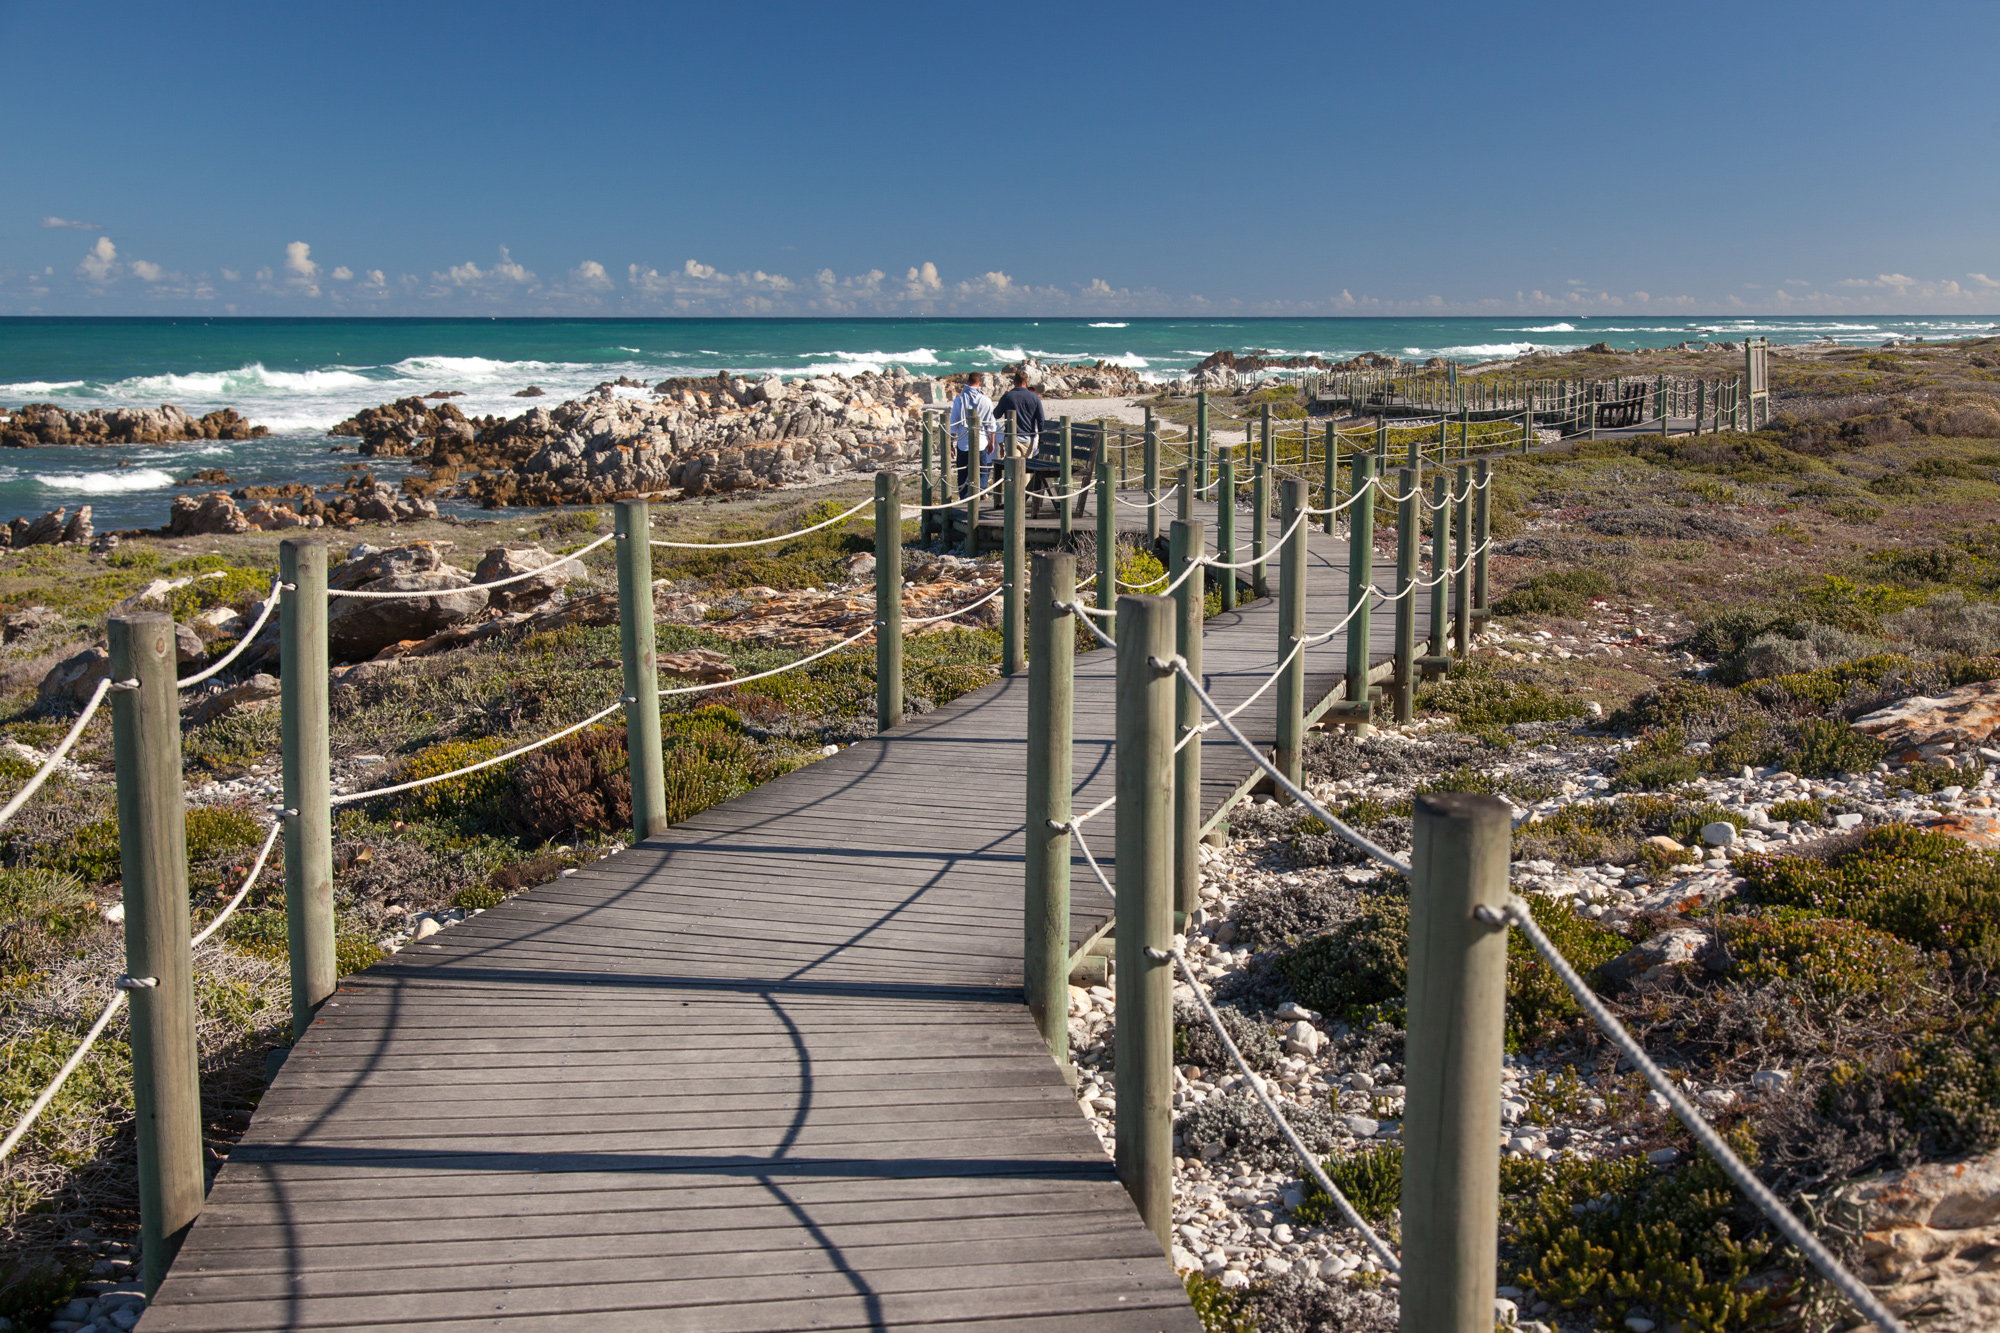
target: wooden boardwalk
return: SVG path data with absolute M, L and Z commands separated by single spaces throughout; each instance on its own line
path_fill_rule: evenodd
M 990 686 L 704 813 L 610 859 L 517 897 L 345 981 L 281 1069 L 140 1327 L 144 1333 L 224 1333 L 279 1329 L 689 1331 L 927 1328 L 1194 1333 L 1200 1326 L 1158 1242 L 1142 1225 L 1022 1005 L 1020 968 L 1026 676 Z M 1225 707 L 1251 694 L 1278 661 L 1275 604 L 1263 600 L 1208 622 L 1208 685 Z M 1113 657 L 1099 650 L 1076 661 L 1076 770 L 1079 810 L 1112 792 Z M 1345 542 L 1314 534 L 1307 627 L 1317 633 L 1345 614 Z M 1253 765 L 1217 730 L 1204 739 L 1204 791 L 1212 809 L 1241 787 Z M 1079 857 L 1073 874 L 1077 941 L 1101 925 L 1111 905 Z M 1339 636 L 1307 652 L 1309 703 L 1336 683 L 1345 649 Z M 1267 745 L 1274 734 L 1273 690 L 1238 717 L 1247 735 Z M 1110 870 L 1112 818 L 1084 830 Z M 1387 653 L 1390 618 L 1378 608 L 1375 649 Z

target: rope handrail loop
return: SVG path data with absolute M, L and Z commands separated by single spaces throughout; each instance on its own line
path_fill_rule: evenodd
M 0 809 L 0 826 L 9 821 L 60 765 L 69 751 L 76 743 L 108 693 L 119 686 L 108 677 L 98 684 L 70 729 L 48 758 L 17 794 Z
M 1326 508 L 1304 508 L 1301 512 L 1305 515 L 1323 517 L 1338 514 L 1374 489 L 1382 486 L 1382 479 L 1378 477 L 1369 477 L 1367 481 L 1344 501 Z
M 260 876 L 273 847 L 283 829 L 283 821 L 274 819 L 266 838 L 240 889 L 206 927 L 191 938 L 190 948 L 197 948 L 208 940 L 227 921 L 249 894 Z
M 280 589 L 285 587 L 282 578 L 274 578 L 271 590 L 254 622 L 242 633 L 236 646 L 220 660 L 194 675 L 177 681 L 178 688 L 184 690 L 208 680 L 224 670 L 249 647 L 277 607 Z
M 1117 897 L 1115 888 L 1104 872 L 1091 851 L 1076 820 L 1072 819 L 1069 823 L 1059 826 L 1052 825 L 1053 831 L 1065 833 L 1072 837 L 1102 887 L 1115 904 Z
M 1225 732 L 1283 789 L 1335 832 L 1365 853 L 1391 869 L 1405 875 L 1411 873 L 1408 863 L 1398 859 L 1336 817 L 1320 802 L 1292 781 L 1237 729 L 1189 670 L 1184 659 L 1176 657 L 1170 666 L 1188 685 L 1202 705 L 1212 714 Z
M 1586 1012 L 1631 1062 L 1731 1180 L 1767 1218 L 1862 1314 L 1875 1321 L 1882 1330 L 1907 1333 L 1906 1326 L 1857 1278 L 1846 1270 L 1826 1247 L 1739 1158 L 1610 1011 L 1534 921 L 1524 899 L 1511 895 L 1504 909 L 1478 908 L 1478 919 L 1495 928 L 1517 927 Z
M 458 769 L 400 784 L 333 796 L 329 804 L 336 808 L 345 805 L 414 789 L 481 770 L 513 759 L 579 731 L 607 717 L 626 706 L 627 700 L 623 697 L 608 707 L 577 723 L 521 747 Z
M 555 557 L 552 561 L 535 569 L 487 583 L 474 583 L 448 588 L 384 591 L 328 589 L 327 596 L 330 603 L 343 598 L 386 600 L 415 600 L 480 592 L 535 578 L 568 561 L 577 559 L 612 540 L 616 533 L 604 535 L 576 551 Z
M 1370 584 L 1344 617 L 1330 629 L 1319 634 L 1306 637 L 1300 641 L 1305 644 L 1314 644 L 1323 642 L 1342 632 L 1361 611 L 1369 607 L 1373 601 L 1384 599 L 1384 595 L 1379 587 Z
M 1006 585 L 1002 583 L 974 601 L 951 611 L 940 615 L 911 619 L 904 619 L 901 623 L 906 626 L 928 624 L 951 619 L 969 612 L 998 596 L 1006 590 Z
M 1004 474 L 983 489 L 968 496 L 963 495 L 951 500 L 937 502 L 927 505 L 917 505 L 905 506 L 906 509 L 922 512 L 958 508 L 964 505 L 968 500 L 983 497 L 1005 484 Z M 872 504 L 872 499 L 864 503 Z
M 1308 645 L 1308 640 L 1295 638 L 1293 648 L 1254 692 L 1227 712 L 1228 717 L 1233 718 L 1245 710 L 1265 694 L 1299 656 Z M 1215 723 L 1211 722 L 1190 727 L 1174 747 L 1176 753 L 1204 732 L 1214 729 Z
M 1400 1262 L 1384 1241 L 1365 1221 L 1344 1194 L 1327 1175 L 1318 1160 L 1308 1149 L 1265 1090 L 1262 1081 L 1252 1072 L 1223 1025 L 1196 976 L 1182 946 L 1175 944 L 1172 953 L 1205 1016 L 1249 1088 L 1311 1174 L 1315 1182 L 1335 1203 L 1348 1223 L 1357 1230 L 1377 1257 L 1389 1271 L 1400 1274 Z
M 1057 831 L 1068 832 L 1075 832 L 1078 826 L 1115 806 L 1117 798 L 1115 794 L 1081 814 L 1073 814 L 1067 823 L 1061 825 Z
M 1114 499 L 1120 504 L 1130 508 L 1147 508 L 1155 504 L 1162 504 L 1179 490 L 1179 483 L 1175 483 L 1149 500 L 1131 500 L 1119 495 L 1114 491 Z
M 679 542 L 649 537 L 650 545 L 680 549 L 737 549 L 773 544 L 808 534 L 836 524 L 873 505 L 874 499 L 870 498 L 824 521 L 799 530 L 766 538 L 733 542 Z
M 132 990 L 156 988 L 156 978 L 136 978 L 120 976 L 113 984 L 113 993 L 85 1036 L 48 1085 L 0 1143 L 0 1161 L 4 1161 L 55 1098 L 106 1029 Z M 240 905 L 260 877 L 272 848 L 282 828 L 282 821 L 274 820 L 264 843 L 240 890 L 213 920 L 190 941 L 190 949 L 198 947 L 209 939 Z
M 1095 637 L 1101 645 L 1117 650 L 1117 643 L 1094 624 L 1088 613 L 1091 609 L 1083 607 L 1079 602 L 1058 602 L 1053 604 L 1056 610 L 1067 613 L 1079 615 L 1078 623 Z
M 876 633 L 876 625 L 872 624 L 867 628 L 848 638 L 780 667 L 748 676 L 678 687 L 673 687 L 657 690 L 660 697 L 695 694 L 729 687 L 776 676 L 810 664 L 844 648 L 849 647 Z

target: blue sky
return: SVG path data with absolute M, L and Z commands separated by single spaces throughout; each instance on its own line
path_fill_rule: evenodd
M 29 5 L 0 4 L 9 76 L 0 86 L 0 313 L 484 314 L 1709 313 L 1990 313 L 2000 309 L 2000 104 L 1992 75 L 2000 5 L 1926 4 L 932 6 L 320 3 Z

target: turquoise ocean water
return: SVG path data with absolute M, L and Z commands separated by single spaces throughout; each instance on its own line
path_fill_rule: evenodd
M 359 409 L 411 394 L 458 389 L 467 414 L 516 413 L 533 404 L 512 394 L 533 383 L 554 403 L 621 376 L 641 380 L 713 372 L 848 373 L 899 365 L 922 374 L 992 367 L 1030 355 L 1046 360 L 1112 360 L 1161 379 L 1222 348 L 1342 358 L 1364 351 L 1480 362 L 1542 347 L 1659 346 L 1688 339 L 1766 336 L 1777 342 L 1836 341 L 1869 346 L 1894 338 L 1958 338 L 1995 327 L 1990 318 L 1913 317 L 1642 319 L 1583 318 L 982 320 L 924 319 L 819 320 L 309 319 L 0 319 L 0 407 L 48 401 L 74 408 L 176 404 L 196 414 L 230 406 L 274 433 L 263 441 L 158 447 L 0 450 L 0 520 L 89 502 L 99 529 L 162 524 L 177 480 L 198 468 L 223 467 L 239 483 L 338 480 L 352 455 L 332 455 L 326 429 Z

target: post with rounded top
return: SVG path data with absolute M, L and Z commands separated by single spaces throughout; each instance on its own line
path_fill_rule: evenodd
M 892 470 L 877 471 L 875 482 L 875 526 L 876 660 L 875 665 L 878 732 L 886 732 L 900 724 L 903 713 L 903 665 L 900 478 Z M 1019 618 L 1011 621 L 1013 651 L 1003 651 L 1003 661 L 1018 659 Z M 1008 611 L 1018 617 L 1011 591 L 1002 594 Z
M 279 549 L 279 592 L 281 753 L 284 830 L 285 894 L 294 1040 L 306 1031 L 319 1004 L 331 994 L 337 982 L 332 884 L 327 576 L 327 548 L 323 538 L 293 537 L 281 541 Z
M 1491 617 L 1489 601 L 1489 555 L 1491 472 L 1491 460 L 1482 458 L 1476 462 L 1476 489 L 1473 499 L 1472 537 L 1470 549 L 1473 553 L 1472 588 L 1473 618 L 1483 623 Z
M 619 500 L 613 507 L 618 580 L 619 618 L 626 704 L 625 710 L 632 793 L 633 838 L 636 843 L 665 830 L 668 824 L 665 801 L 656 642 L 652 591 L 649 513 L 646 500 Z
M 1271 469 L 1267 455 L 1260 451 L 1254 465 L 1251 539 L 1253 560 L 1252 579 L 1254 597 L 1261 598 L 1270 596 L 1267 559 L 1268 534 L 1271 506 Z
M 1456 468 L 1457 498 L 1453 506 L 1455 563 L 1453 567 L 1453 626 L 1454 654 L 1462 657 L 1469 653 L 1470 645 L 1472 600 L 1471 593 L 1471 561 L 1468 557 L 1471 550 L 1471 467 L 1462 463 Z
M 1448 475 L 1441 472 L 1432 478 L 1430 498 L 1432 539 L 1428 656 L 1436 662 L 1447 658 L 1449 641 L 1447 629 L 1449 590 L 1447 573 L 1451 564 L 1451 511 Z
M 1060 1066 L 1069 1067 L 1067 996 L 1069 945 L 1071 838 L 1065 827 L 1071 817 L 1073 672 L 1075 612 L 1057 609 L 1074 603 L 1076 558 L 1071 552 L 1055 551 L 1033 557 L 1029 606 L 1029 683 L 1024 934 L 1024 978 L 1027 1002 L 1039 1031 Z
M 1283 540 L 1279 551 L 1278 662 L 1283 663 L 1275 689 L 1276 719 L 1276 764 L 1295 783 L 1302 781 L 1302 754 L 1304 734 L 1304 654 L 1292 655 L 1304 632 L 1307 567 L 1307 539 L 1303 523 L 1293 526 L 1306 506 L 1306 483 L 1289 477 L 1281 483 L 1281 531 L 1291 534 Z
M 1373 541 L 1375 456 L 1367 452 L 1354 455 L 1352 477 L 1353 494 L 1358 497 L 1350 507 L 1350 538 L 1348 607 L 1352 617 L 1346 627 L 1346 700 L 1356 710 L 1351 725 L 1356 735 L 1367 735 L 1368 727 L 1365 716 L 1357 716 L 1368 698 L 1371 627 L 1370 597 L 1373 586 Z
M 1118 917 L 1115 952 L 1119 1014 L 1115 1042 L 1119 1108 L 1116 1127 L 1116 1168 L 1143 1220 L 1166 1250 L 1171 1244 L 1172 1196 L 1171 1068 L 1172 1054 L 1171 855 L 1173 806 L 1174 604 L 1162 596 L 1123 596 L 1117 602 L 1116 744 L 1115 748 Z
M 1401 1196 L 1403 1228 L 1400 1327 L 1406 1333 L 1490 1333 L 1494 1323 L 1493 1285 L 1496 1268 L 1500 1111 L 1507 945 L 1506 932 L 1478 920 L 1477 909 L 1500 910 L 1507 900 L 1511 821 L 1507 806 L 1494 796 L 1434 792 L 1414 798 L 1407 1002 L 1405 1153 Z
M 1196 488 L 1199 493 L 1206 493 L 1209 483 L 1208 457 L 1209 453 L 1209 406 L 1207 389 L 1197 392 L 1194 463 Z
M 1002 672 L 1008 677 L 1023 670 L 1026 537 L 1026 460 L 1012 447 L 1013 423 L 1008 423 L 1009 447 L 1004 463 L 1003 510 L 1003 653 Z
M 1335 504 L 1338 485 L 1338 434 L 1334 425 L 1329 422 L 1325 427 L 1324 450 L 1323 507 L 1330 511 Z M 1329 511 L 1323 518 L 1323 530 L 1328 536 L 1336 532 L 1337 515 Z
M 1117 563 L 1116 520 L 1112 465 L 1109 459 L 1100 453 L 1096 479 L 1097 500 L 1096 530 L 1097 562 L 1097 606 L 1109 609 L 1114 603 L 1117 590 L 1116 575 Z
M 204 1202 L 204 1168 L 190 937 L 175 625 L 164 613 L 137 613 L 108 620 L 109 668 L 113 682 L 136 682 L 136 688 L 114 689 L 111 698 L 127 976 L 142 984 L 130 990 L 129 1040 L 134 1093 L 141 1223 L 141 1273 L 147 1294 L 156 1291 Z
M 1185 681 L 1176 681 L 1175 823 L 1174 844 L 1174 907 L 1177 927 L 1200 906 L 1200 878 L 1199 845 L 1204 813 L 1201 800 L 1202 747 L 1198 737 L 1180 745 L 1203 721 L 1201 704 Z M 1203 674 L 1202 634 L 1206 592 L 1204 576 L 1189 575 L 1175 590 L 1175 648 L 1198 679 Z M 1199 562 L 1205 553 L 1205 535 L 1202 523 L 1177 520 L 1170 527 L 1168 579 L 1179 578 L 1191 562 Z
M 1415 680 L 1415 638 L 1417 589 L 1413 586 L 1417 576 L 1419 541 L 1420 484 L 1418 470 L 1406 467 L 1398 471 L 1397 552 L 1395 635 L 1394 717 L 1398 723 L 1412 720 Z
M 1064 416 L 1059 419 L 1059 465 L 1058 480 L 1059 545 L 1068 550 L 1073 533 L 1074 499 L 1071 493 L 1075 487 L 1073 472 L 1073 431 L 1071 417 Z
M 1146 539 L 1149 553 L 1156 547 L 1160 534 L 1159 497 L 1161 475 L 1158 433 L 1152 419 L 1152 409 L 1147 407 L 1143 439 L 1143 485 L 1146 493 L 1147 533 Z
M 1235 474 L 1233 457 L 1225 456 L 1220 461 L 1220 475 L 1216 490 L 1218 561 L 1225 564 L 1236 563 L 1235 500 Z M 1232 611 L 1237 605 L 1237 570 L 1219 570 L 1220 610 Z

